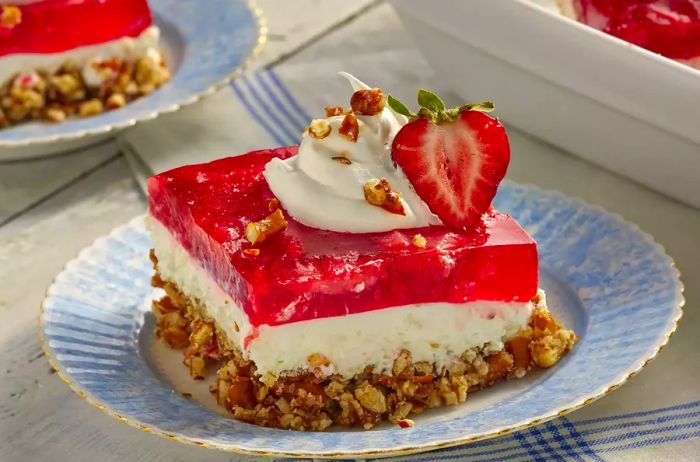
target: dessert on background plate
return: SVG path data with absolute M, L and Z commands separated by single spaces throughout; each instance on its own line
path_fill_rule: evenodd
M 61 122 L 72 116 L 86 117 L 121 107 L 135 99 L 150 93 L 170 79 L 170 73 L 160 49 L 160 30 L 152 22 L 151 10 L 146 0 L 0 0 L 0 128 L 30 120 L 42 120 Z
M 700 68 L 700 0 L 535 0 L 540 4 L 597 29 L 636 45 L 693 67 Z
M 494 107 L 489 102 L 447 109 L 437 95 L 421 89 L 418 93 L 419 110 L 416 114 L 395 99 L 345 73 L 354 88 L 349 107 L 326 107 L 326 118 L 311 121 L 298 146 L 258 151 L 199 165 L 184 166 L 152 177 L 148 184 L 148 225 L 153 241 L 151 256 L 156 272 L 151 282 L 167 294 L 153 303 L 157 335 L 172 347 L 184 349 L 185 361 L 196 380 L 219 368 L 211 391 L 235 418 L 260 425 L 299 430 L 323 430 L 334 424 L 369 428 L 386 419 L 403 427 L 413 426 L 412 416 L 430 408 L 463 403 L 468 394 L 503 379 L 521 378 L 533 367 L 552 367 L 574 344 L 577 336 L 551 317 L 538 284 L 537 243 L 509 216 L 490 206 L 510 159 L 508 139 L 502 123 L 486 114 Z

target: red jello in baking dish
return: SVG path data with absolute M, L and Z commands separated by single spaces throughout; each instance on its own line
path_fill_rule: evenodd
M 564 0 L 573 4 L 577 19 L 586 24 L 634 44 L 676 60 L 688 61 L 700 56 L 700 0 Z

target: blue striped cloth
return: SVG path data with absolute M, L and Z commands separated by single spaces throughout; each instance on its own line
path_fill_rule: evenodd
M 566 417 L 562 417 L 538 426 L 502 437 L 457 447 L 433 451 L 423 454 L 385 459 L 389 461 L 401 461 L 424 462 L 453 460 L 475 462 L 500 461 L 548 461 L 553 460 L 606 461 L 609 454 L 624 452 L 632 452 L 648 447 L 700 437 L 700 401 L 641 412 L 582 420 Z M 287 462 L 296 459 L 279 459 Z
M 334 69 L 326 73 L 316 72 L 318 78 L 309 77 L 308 68 L 283 67 L 278 69 L 251 72 L 236 80 L 231 87 L 194 108 L 128 132 L 125 137 L 151 171 L 139 173 L 141 177 L 187 163 L 203 162 L 228 154 L 260 148 L 297 144 L 301 133 L 312 118 L 323 116 L 324 105 L 347 104 L 348 85 L 344 80 L 333 76 Z M 423 462 L 443 460 L 474 461 L 534 461 L 565 460 L 588 461 L 629 460 L 700 460 L 700 392 L 697 385 L 684 384 L 680 379 L 678 387 L 693 388 L 691 394 L 673 393 L 651 397 L 638 397 L 641 387 L 629 392 L 624 388 L 577 412 L 503 437 L 418 455 L 399 457 L 390 460 Z M 399 96 L 412 93 L 416 87 L 425 85 L 425 75 L 414 69 L 411 75 L 412 81 L 386 82 L 386 75 L 401 75 L 402 60 L 398 58 L 395 70 L 390 63 L 374 67 L 362 65 L 363 72 L 358 75 L 369 83 L 398 91 Z M 219 122 L 201 125 L 203 132 L 188 131 L 194 119 L 205 119 L 213 114 L 220 118 Z M 657 368 L 654 375 L 645 373 L 635 380 L 659 381 L 665 371 Z M 682 374 L 687 364 L 665 364 L 670 373 Z M 685 402 L 674 401 L 674 396 L 690 396 L 696 400 Z M 675 336 L 674 342 L 693 341 Z M 619 412 L 606 412 L 612 407 Z

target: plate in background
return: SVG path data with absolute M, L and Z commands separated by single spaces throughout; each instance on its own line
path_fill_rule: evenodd
M 153 93 L 130 103 L 122 108 L 91 117 L 70 119 L 62 123 L 34 122 L 26 123 L 0 130 L 0 161 L 32 157 L 60 152 L 92 144 L 115 131 L 178 109 L 216 91 L 240 73 L 251 58 L 259 52 L 265 40 L 266 29 L 264 25 L 261 12 L 255 5 L 244 0 L 208 0 L 205 5 L 199 0 L 149 0 L 155 23 L 161 30 L 161 42 L 173 74 L 172 79 Z

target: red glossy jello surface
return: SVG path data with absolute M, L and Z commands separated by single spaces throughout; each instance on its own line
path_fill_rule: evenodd
M 269 202 L 273 196 L 262 174 L 265 164 L 274 157 L 286 158 L 296 153 L 296 147 L 255 152 L 199 165 L 185 166 L 152 177 L 148 183 L 149 213 L 163 224 L 229 295 L 244 308 L 253 325 L 275 325 L 317 318 L 337 316 L 395 306 L 428 302 L 464 302 L 476 300 L 509 301 L 528 301 L 535 295 L 538 283 L 536 243 L 511 217 L 494 211 L 485 217 L 483 224 L 470 231 L 458 232 L 440 226 L 369 234 L 347 234 L 312 229 L 290 219 L 287 230 L 256 246 L 261 251 L 256 257 L 241 252 L 252 246 L 243 236 L 247 222 L 260 220 L 269 214 Z M 412 237 L 419 232 L 427 239 L 427 247 L 419 248 L 411 244 Z
M 44 0 L 25 4 L 16 3 L 21 15 L 18 23 L 11 26 L 0 26 L 0 56 L 18 53 L 51 53 L 64 51 L 82 46 L 102 43 L 127 36 L 132 37 L 137 36 L 152 24 L 151 13 L 146 0 Z M 8 6 L 1 5 L 0 11 Z
M 700 0 L 574 0 L 575 10 L 580 21 L 600 30 L 642 47 L 674 59 L 685 60 L 700 56 Z

